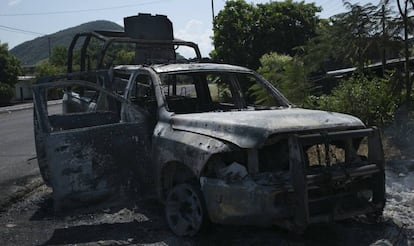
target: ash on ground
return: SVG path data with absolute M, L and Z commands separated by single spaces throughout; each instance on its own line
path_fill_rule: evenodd
M 4 245 L 271 245 L 390 245 L 414 245 L 414 160 L 388 161 L 386 171 L 386 180 L 387 202 L 384 212 L 383 221 L 373 223 L 363 218 L 352 219 L 329 225 L 312 226 L 302 236 L 276 227 L 265 228 L 246 226 L 235 226 L 211 225 L 198 236 L 191 238 L 180 238 L 171 233 L 166 224 L 162 205 L 155 201 L 149 200 L 131 200 L 119 205 L 99 205 L 58 213 L 54 212 L 50 189 L 42 185 L 0 214 L 0 242 Z

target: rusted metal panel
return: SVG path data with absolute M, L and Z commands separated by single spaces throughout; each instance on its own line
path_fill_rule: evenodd
M 305 163 L 303 159 L 303 153 L 298 141 L 297 136 L 294 135 L 289 138 L 288 142 L 289 146 L 289 165 L 291 180 L 294 191 L 294 202 L 292 205 L 294 212 L 293 218 L 294 224 L 302 229 L 306 227 L 309 221 L 308 193 L 307 179 L 306 174 L 305 167 Z
M 263 111 L 214 112 L 180 115 L 173 115 L 172 120 L 174 129 L 193 132 L 211 136 L 231 142 L 243 148 L 256 148 L 260 146 L 272 135 L 293 132 L 322 130 L 327 129 L 342 129 L 363 128 L 364 124 L 357 118 L 349 115 L 344 114 L 295 108 L 283 108 L 283 109 Z
M 172 131 L 168 124 L 158 123 L 154 131 L 153 144 L 153 163 L 163 169 L 163 165 L 167 163 L 176 162 L 183 163 L 193 170 L 195 174 L 199 175 L 205 167 L 206 163 L 213 154 L 230 151 L 233 149 L 233 145 L 229 143 L 225 143 L 212 137 L 184 131 Z
M 53 195 L 56 208 L 76 206 L 110 197 L 113 198 L 139 187 L 143 191 L 154 192 L 154 169 L 151 164 L 150 157 L 150 142 L 151 134 L 148 130 L 148 123 L 142 115 L 144 112 L 121 96 L 103 86 L 108 82 L 101 81 L 101 84 L 75 79 L 67 80 L 41 83 L 34 86 L 35 103 L 34 114 L 36 147 L 39 165 L 43 178 L 53 189 Z M 79 96 L 66 98 L 63 102 L 63 113 L 51 115 L 46 105 L 47 97 L 47 90 L 52 88 L 64 88 L 66 93 L 70 92 L 70 88 L 85 88 L 92 89 L 92 98 L 83 99 Z M 92 76 L 96 73 L 83 73 L 84 77 Z M 70 109 L 66 106 L 71 103 L 73 104 Z M 121 114 L 121 108 L 127 111 Z M 133 121 L 127 122 L 130 117 Z M 136 185 L 138 180 L 141 185 Z
M 375 176 L 374 185 L 375 187 L 373 197 L 373 201 L 376 203 L 382 204 L 382 206 L 385 206 L 386 199 L 385 196 L 385 163 L 383 147 L 381 143 L 381 137 L 379 129 L 375 129 L 374 133 L 369 137 L 368 142 L 368 146 L 369 150 L 368 157 L 373 163 L 375 163 L 379 171 Z
M 247 173 L 241 176 L 236 174 L 233 179 L 200 177 L 200 181 L 211 220 L 215 222 L 229 224 L 252 224 L 267 225 L 274 224 L 298 231 L 303 231 L 308 225 L 313 223 L 330 222 L 368 213 L 381 213 L 384 203 L 385 195 L 381 193 L 383 186 L 381 163 L 377 167 L 378 160 L 372 157 L 377 155 L 377 149 L 381 149 L 374 137 L 370 140 L 378 144 L 371 144 L 374 154 L 365 161 L 355 161 L 346 166 L 342 164 L 337 166 L 318 167 L 318 171 L 311 171 L 305 158 L 304 150 L 308 145 L 324 141 L 324 134 L 310 134 L 306 135 L 287 135 L 289 148 L 288 154 L 290 166 L 288 171 L 251 173 Z M 376 136 L 376 129 L 331 132 L 330 135 L 346 141 L 353 137 L 357 139 L 362 136 Z M 381 159 L 380 153 L 377 157 Z M 273 160 L 276 165 L 277 160 Z
M 255 174 L 259 172 L 259 156 L 258 149 L 249 149 L 247 153 L 248 157 L 248 171 L 253 174 Z
M 260 186 L 250 178 L 242 179 L 233 183 L 228 183 L 224 180 L 202 177 L 200 180 L 201 186 L 205 199 L 210 218 L 213 222 L 227 224 L 261 225 L 261 226 L 277 224 L 277 221 L 282 221 L 291 217 L 293 212 L 291 208 L 291 199 L 287 193 L 289 187 L 267 186 Z
M 180 63 L 178 64 L 169 64 L 157 65 L 153 65 L 153 69 L 158 73 L 168 73 L 172 72 L 177 73 L 187 72 L 210 71 L 242 72 L 253 73 L 253 71 L 249 69 L 242 67 L 234 65 L 225 64 L 207 63 Z
M 33 119 L 34 127 L 34 131 L 36 155 L 37 161 L 42 178 L 44 181 L 46 185 L 50 186 L 50 178 L 49 171 L 48 162 L 46 158 L 46 144 L 45 146 L 46 139 L 45 139 L 47 134 L 42 129 L 41 122 L 38 115 L 39 111 L 36 110 L 37 106 L 34 106 Z M 36 105 L 35 100 L 34 103 Z
M 131 182 L 138 177 L 141 181 L 149 183 L 153 179 L 153 175 L 148 157 L 148 139 L 144 138 L 145 134 L 142 125 L 127 123 L 119 123 L 101 126 L 89 127 L 78 129 L 65 131 L 55 132 L 46 137 L 46 157 L 49 165 L 50 181 L 53 188 L 53 196 L 57 207 L 79 205 L 79 201 L 84 202 L 88 202 L 95 201 L 124 192 L 128 189 Z
M 53 131 L 60 130 L 64 130 L 89 127 L 100 125 L 104 125 L 116 123 L 120 120 L 119 116 L 112 112 L 108 111 L 97 111 L 99 112 L 87 113 L 82 112 L 78 113 L 72 113 L 69 115 L 53 115 L 49 116 L 50 123 L 53 127 Z

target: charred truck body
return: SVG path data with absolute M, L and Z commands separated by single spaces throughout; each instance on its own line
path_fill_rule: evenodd
M 34 87 L 35 109 L 34 116 L 36 147 L 40 169 L 45 182 L 52 187 L 56 208 L 108 198 L 134 187 L 138 190 L 138 194 L 156 194 L 164 202 L 167 221 L 171 229 L 178 235 L 195 235 L 206 221 L 227 224 L 278 225 L 292 229 L 302 230 L 309 224 L 339 220 L 362 214 L 381 215 L 385 202 L 384 159 L 379 131 L 375 128 L 368 128 L 357 118 L 344 114 L 296 108 L 270 83 L 254 71 L 238 66 L 203 62 L 196 44 L 173 39 L 171 23 L 165 16 L 138 15 L 126 18 L 125 33 L 93 32 L 76 36 L 70 48 L 68 66 L 69 74 L 40 79 Z M 120 65 L 104 69 L 111 44 L 133 45 L 135 65 Z M 60 87 L 64 93 L 62 113 L 47 109 L 47 96 Z M 73 49 L 78 38 L 84 36 L 84 43 L 80 50 L 80 72 L 72 72 Z M 103 41 L 98 58 L 93 65 L 88 53 L 93 37 Z M 180 61 L 177 46 L 187 46 L 194 50 L 196 61 Z M 96 66 L 94 71 L 89 70 L 90 66 Z

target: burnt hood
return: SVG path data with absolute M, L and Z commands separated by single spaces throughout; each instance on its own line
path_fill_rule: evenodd
M 205 135 L 224 140 L 235 144 L 242 148 L 253 148 L 258 147 L 263 144 L 270 135 L 282 133 L 296 132 L 318 130 L 334 130 L 364 128 L 364 124 L 356 117 L 344 114 L 315 110 L 310 110 L 298 108 L 286 108 L 282 109 L 253 111 L 214 112 L 187 114 L 176 114 L 172 116 L 172 125 L 173 129 L 187 131 Z

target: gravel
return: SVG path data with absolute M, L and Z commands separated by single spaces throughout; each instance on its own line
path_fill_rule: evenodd
M 276 227 L 260 228 L 262 227 L 212 225 L 194 238 L 180 238 L 171 233 L 166 224 L 164 218 L 162 205 L 152 200 L 131 199 L 110 204 L 101 204 L 71 211 L 66 211 L 58 213 L 54 211 L 50 188 L 40 185 L 0 214 L 0 241 L 2 245 L 270 245 L 403 245 L 414 245 L 414 160 L 388 162 L 386 176 L 387 204 L 384 213 L 383 221 L 376 223 L 370 223 L 362 219 L 352 219 L 329 225 L 312 226 L 301 236 Z

